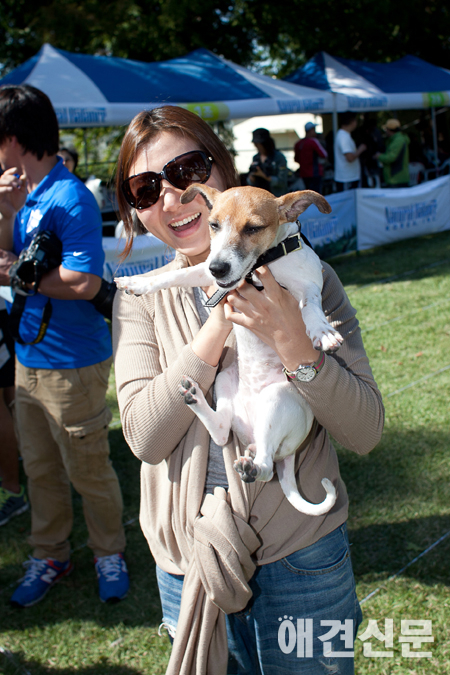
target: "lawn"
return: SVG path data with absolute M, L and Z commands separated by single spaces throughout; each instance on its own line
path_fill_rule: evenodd
M 356 671 L 360 675 L 416 674 L 444 675 L 450 673 L 450 643 L 448 636 L 450 570 L 450 505 L 449 398 L 450 390 L 450 232 L 410 240 L 330 261 L 343 281 L 353 305 L 357 308 L 366 348 L 386 406 L 386 425 L 382 441 L 372 453 L 362 458 L 338 446 L 341 469 L 350 497 L 349 529 L 358 595 L 363 602 L 364 621 L 358 635 L 367 629 L 369 620 L 375 620 L 382 634 L 392 621 L 393 634 L 392 647 L 373 636 L 364 643 L 368 649 L 393 652 L 390 656 L 364 656 L 362 640 L 355 645 Z M 139 494 L 139 462 L 131 454 L 122 438 L 112 376 L 108 397 L 114 416 L 110 434 L 113 461 L 120 478 L 124 497 L 128 563 L 132 584 L 128 598 L 116 606 L 103 606 L 98 599 L 92 554 L 85 544 L 87 538 L 79 496 L 74 493 L 75 523 L 72 536 L 74 571 L 39 604 L 24 611 L 12 610 L 7 602 L 30 551 L 25 538 L 30 528 L 30 516 L 26 513 L 0 529 L 0 673 L 7 675 L 131 675 L 164 674 L 170 650 L 168 638 L 157 636 L 161 613 L 156 586 L 154 564 L 138 524 Z M 402 621 L 428 622 L 434 641 L 410 646 L 398 639 L 407 635 Z M 431 656 L 419 658 L 410 654 L 430 651 Z

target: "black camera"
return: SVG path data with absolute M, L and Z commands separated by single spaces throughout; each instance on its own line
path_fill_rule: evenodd
M 112 282 L 108 282 L 104 279 L 102 279 L 100 289 L 94 298 L 90 300 L 98 312 L 102 314 L 106 318 L 112 321 L 112 312 L 114 296 L 117 290 L 116 284 Z
M 62 260 L 62 244 L 58 237 L 51 231 L 46 230 L 35 234 L 28 248 L 23 250 L 18 259 L 11 267 L 9 273 L 11 280 L 11 286 L 14 292 L 23 296 L 31 296 L 36 294 L 43 275 L 60 265 Z M 115 293 L 117 289 L 115 284 L 102 279 L 100 289 L 94 298 L 90 301 L 99 312 L 107 318 L 112 319 L 112 306 Z M 33 284 L 33 288 L 29 289 L 28 284 Z
M 28 248 L 23 250 L 18 259 L 11 267 L 9 271 L 13 291 L 21 295 L 28 296 L 35 295 L 44 274 L 60 265 L 62 258 L 62 244 L 58 237 L 51 231 L 46 230 L 35 234 Z M 27 284 L 34 284 L 32 289 L 28 288 Z

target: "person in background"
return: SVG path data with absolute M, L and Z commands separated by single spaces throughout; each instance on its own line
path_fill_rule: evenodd
M 377 125 L 377 118 L 374 116 L 365 115 L 362 123 L 356 130 L 354 134 L 354 139 L 357 146 L 362 144 L 366 145 L 366 150 L 360 155 L 361 169 L 361 187 L 380 187 L 381 183 L 381 168 L 374 156 L 377 152 L 383 152 L 385 149 L 385 142 L 381 131 Z
M 14 341 L 9 332 L 8 325 L 8 316 L 4 299 L 0 298 L 0 421 L 1 439 L 0 458 L 0 526 L 6 524 L 12 517 L 20 515 L 30 507 L 24 488 L 20 483 L 19 474 L 19 458 L 17 442 L 13 420 L 12 410 L 15 395 L 14 384 Z
M 59 149 L 58 155 L 63 158 L 63 162 L 66 167 L 71 173 L 75 173 L 78 164 L 79 156 L 77 152 L 74 148 L 63 147 Z
M 19 474 L 19 457 L 17 441 L 12 414 L 15 394 L 14 385 L 15 354 L 14 341 L 9 331 L 8 324 L 8 315 L 5 300 L 0 296 L 0 428 L 2 436 L 2 442 L 0 448 L 0 526 L 5 524 L 13 517 L 19 515 L 28 509 L 29 505 L 24 488 L 20 483 Z M 0 165 L 0 177 L 3 172 Z
M 362 144 L 357 148 L 354 140 L 351 134 L 357 129 L 357 117 L 355 113 L 351 112 L 346 112 L 342 114 L 340 121 L 340 128 L 336 135 L 334 143 L 334 178 L 337 192 L 356 188 L 360 186 L 361 174 L 361 167 L 359 157 L 366 149 L 366 145 Z
M 306 189 L 315 191 L 322 194 L 323 162 L 327 159 L 328 155 L 326 151 L 317 139 L 316 129 L 316 125 L 309 121 L 305 126 L 305 137 L 297 142 L 294 147 L 294 160 L 300 165 L 299 176 L 303 179 Z
M 263 128 L 259 128 L 253 131 L 252 140 L 258 151 L 256 155 L 254 155 L 247 179 L 248 184 L 252 186 L 268 190 L 277 197 L 281 196 L 287 193 L 288 188 L 287 181 L 288 175 L 286 158 L 280 151 L 276 149 L 274 141 L 267 129 Z
M 383 175 L 386 187 L 392 188 L 409 187 L 409 137 L 401 131 L 401 124 L 398 119 L 390 118 L 383 127 L 387 137 L 386 149 L 384 153 L 377 152 L 374 156 L 383 166 Z
M 69 537 L 73 523 L 71 483 L 81 496 L 89 536 L 88 545 L 93 551 L 101 601 L 118 601 L 127 594 L 129 582 L 123 554 L 125 538 L 122 522 L 122 498 L 118 479 L 109 459 L 108 426 L 112 416 L 105 401 L 112 353 L 110 332 L 104 318 L 96 308 L 103 285 L 102 278 L 104 258 L 100 212 L 93 196 L 80 181 L 71 174 L 57 155 L 59 144 L 58 122 L 50 100 L 43 92 L 29 85 L 0 87 L 0 162 L 4 171 L 0 181 L 0 285 L 10 285 L 10 267 L 36 234 L 51 233 L 61 246 L 60 265 L 56 262 L 42 277 L 39 286 L 27 285 L 31 294 L 26 296 L 15 335 L 11 313 L 9 326 L 16 341 L 16 385 L 15 407 L 19 445 L 27 478 L 32 520 L 30 541 L 33 551 L 25 576 L 11 597 L 11 605 L 25 608 L 39 602 L 53 585 L 72 570 Z M 47 306 L 52 308 L 50 319 L 42 318 Z M 16 293 L 12 309 L 18 307 Z

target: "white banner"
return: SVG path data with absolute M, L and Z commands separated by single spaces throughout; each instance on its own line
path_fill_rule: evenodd
M 356 189 L 357 247 L 359 251 L 408 238 L 421 236 L 425 234 L 434 233 L 450 229 L 450 176 L 446 176 L 409 188 L 387 189 Z
M 270 96 L 253 99 L 191 103 L 174 102 L 170 104 L 185 108 L 197 114 L 208 122 L 215 122 L 221 120 L 238 119 L 259 116 L 312 112 L 318 114 L 333 111 L 332 95 L 326 92 L 310 90 L 311 96 L 295 96 L 275 98 Z M 159 102 L 125 103 L 85 103 L 81 105 L 60 103 L 56 101 L 54 106 L 60 128 L 112 126 L 128 125 L 135 115 L 144 110 L 151 110 L 166 104 Z
M 331 214 L 322 214 L 314 205 L 310 206 L 300 218 L 303 233 L 310 242 L 318 255 L 323 259 L 356 250 L 356 234 L 357 230 L 356 211 L 356 189 L 325 196 L 332 209 Z
M 103 276 L 108 281 L 112 281 L 114 277 L 129 276 L 144 273 L 163 266 L 173 258 L 173 251 L 166 244 L 150 234 L 145 234 L 136 237 L 134 240 L 131 254 L 121 263 L 119 257 L 125 246 L 125 241 L 122 237 L 120 239 L 105 237 L 103 239 L 103 247 L 105 254 L 105 259 Z

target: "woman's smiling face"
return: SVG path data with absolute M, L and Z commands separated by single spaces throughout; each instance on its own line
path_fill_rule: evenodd
M 198 194 L 190 204 L 181 205 L 180 198 L 183 190 L 177 188 L 162 178 L 160 196 L 157 202 L 149 208 L 137 211 L 137 215 L 146 230 L 171 247 L 186 255 L 192 265 L 206 260 L 210 247 L 210 237 L 208 221 L 209 211 L 202 196 Z M 174 158 L 189 151 L 201 149 L 194 141 L 171 132 L 164 131 L 159 134 L 140 150 L 130 168 L 129 177 L 149 170 L 159 174 L 165 165 Z M 223 192 L 225 185 L 217 166 L 213 163 L 211 175 L 206 184 Z

